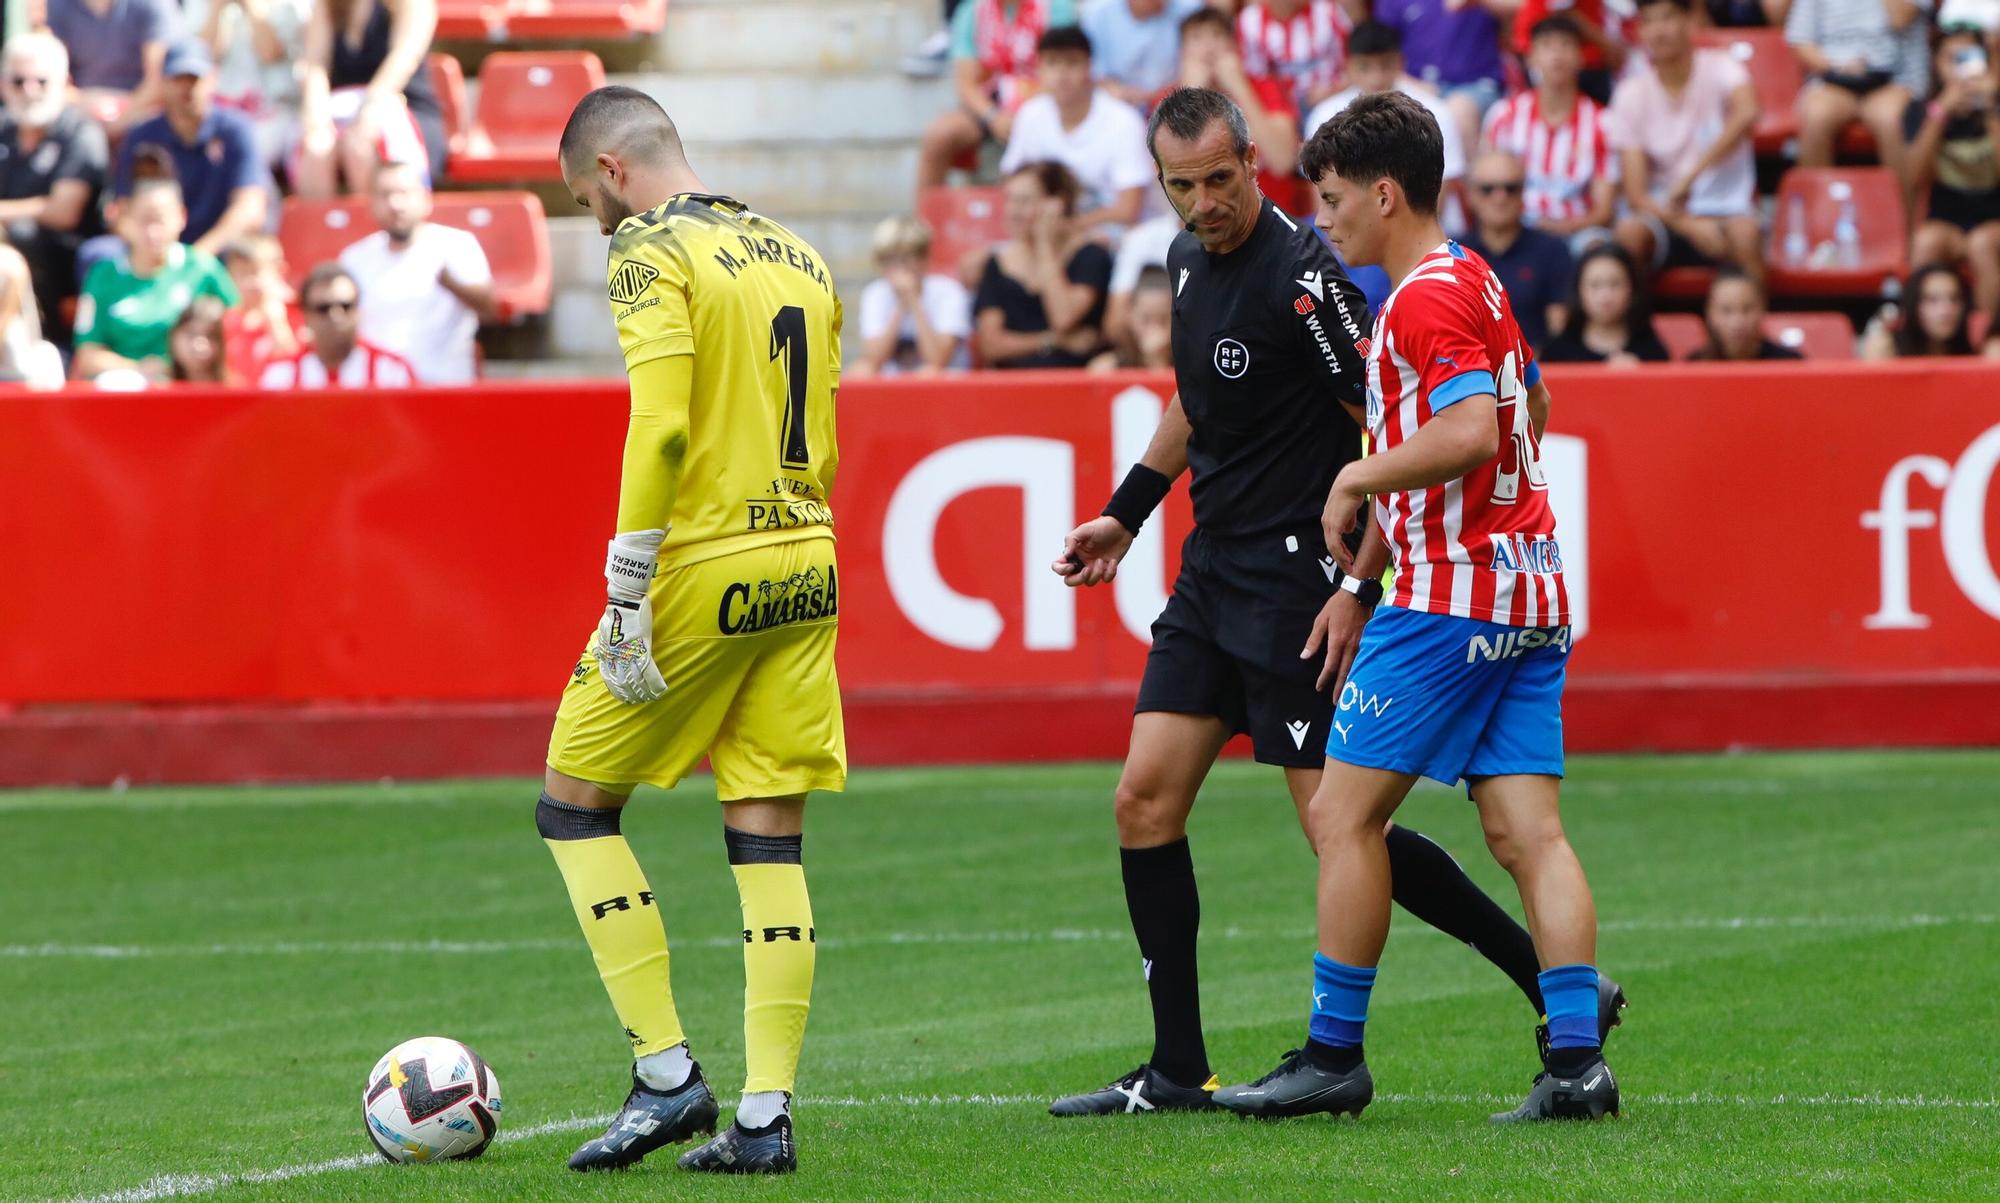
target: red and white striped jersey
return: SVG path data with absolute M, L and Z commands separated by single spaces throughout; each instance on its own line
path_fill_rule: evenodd
M 1589 212 L 1591 186 L 1597 179 L 1617 180 L 1617 156 L 1607 140 L 1605 111 L 1589 97 L 1579 94 L 1566 121 L 1554 125 L 1544 118 L 1538 93 L 1530 89 L 1495 105 L 1486 119 L 1482 140 L 1491 149 L 1506 151 L 1522 159 L 1525 172 L 1525 219 L 1530 225 L 1546 220 L 1574 220 Z
M 1496 457 L 1460 478 L 1432 487 L 1376 496 L 1376 520 L 1394 555 L 1395 591 L 1389 603 L 1409 609 L 1529 627 L 1567 624 L 1568 597 L 1539 448 L 1525 400 L 1540 371 L 1520 333 L 1500 280 L 1480 256 L 1448 240 L 1425 257 L 1383 304 L 1367 354 L 1368 424 L 1375 448 L 1390 452 L 1448 406 L 1481 393 L 1496 395 L 1500 445 Z
M 1306 112 L 1318 96 L 1330 92 L 1340 80 L 1344 69 L 1351 19 L 1336 0 L 1311 0 L 1288 21 L 1275 17 L 1262 2 L 1245 4 L 1236 22 L 1244 72 L 1253 80 L 1262 77 L 1280 78 L 1290 86 L 1298 112 Z
M 356 346 L 342 362 L 336 377 L 330 375 L 322 359 L 308 346 L 294 355 L 269 361 L 258 382 L 264 389 L 385 388 L 405 387 L 418 383 L 415 372 L 405 360 L 395 354 L 376 347 L 364 340 L 357 340 Z

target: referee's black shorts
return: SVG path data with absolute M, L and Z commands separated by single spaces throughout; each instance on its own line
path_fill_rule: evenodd
M 1319 527 L 1235 539 L 1212 538 L 1198 527 L 1183 544 L 1181 567 L 1168 602 L 1152 627 L 1152 641 L 1134 713 L 1161 712 L 1211 715 L 1221 718 L 1234 733 L 1248 733 L 1258 762 L 1293 767 L 1322 766 L 1334 700 L 1314 687 L 1324 656 L 1300 659 L 1315 619 L 1334 589 Z

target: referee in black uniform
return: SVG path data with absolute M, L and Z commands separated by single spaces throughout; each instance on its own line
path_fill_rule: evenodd
M 1103 1088 L 1055 1101 L 1051 1113 L 1063 1116 L 1209 1108 L 1215 1087 L 1201 1030 L 1196 954 L 1199 901 L 1185 826 L 1200 784 L 1231 735 L 1248 733 L 1258 762 L 1282 766 L 1301 823 L 1321 773 L 1334 702 L 1380 589 L 1387 546 L 1372 534 L 1362 542 L 1354 577 L 1344 578 L 1327 552 L 1319 521 L 1324 501 L 1339 468 L 1360 455 L 1365 390 L 1366 302 L 1316 229 L 1279 211 L 1257 189 L 1257 155 L 1240 108 L 1219 91 L 1184 87 L 1167 94 L 1151 117 L 1147 139 L 1167 196 L 1186 225 L 1168 252 L 1176 391 L 1146 451 L 1099 516 L 1073 530 L 1054 569 L 1074 586 L 1109 582 L 1139 529 L 1183 470 L 1189 468 L 1195 521 L 1170 598 L 1156 621 L 1115 806 L 1125 890 L 1151 993 L 1156 1042 L 1148 1062 Z M 1519 984 L 1540 1015 L 1539 964 L 1528 933 L 1478 889 L 1444 850 L 1414 831 L 1388 830 L 1397 901 L 1422 919 L 1477 948 Z

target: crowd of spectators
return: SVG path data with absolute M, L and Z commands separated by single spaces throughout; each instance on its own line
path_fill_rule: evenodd
M 2000 354 L 2000 338 L 1982 338 L 2000 301 L 2000 6 L 1967 0 L 1165 0 L 946 0 L 950 33 L 917 58 L 913 71 L 949 64 L 958 82 L 957 106 L 936 118 L 923 142 L 920 189 L 996 162 L 1005 190 L 1007 240 L 961 265 L 967 307 L 907 264 L 876 285 L 879 349 L 865 356 L 860 371 L 946 370 L 960 364 L 958 345 L 935 332 L 967 328 L 972 362 L 985 367 L 1130 366 L 1170 362 L 1157 333 L 1171 305 L 1159 274 L 1179 225 L 1159 194 L 1142 136 L 1149 107 L 1174 84 L 1217 87 L 1246 111 L 1266 196 L 1288 212 L 1310 218 L 1316 200 L 1293 168 L 1302 139 L 1360 94 L 1395 89 L 1419 99 L 1436 117 L 1445 142 L 1445 228 L 1488 259 L 1508 290 L 1526 339 L 1549 360 L 1633 364 L 1671 358 L 1652 321 L 1655 280 L 1674 267 L 1708 270 L 1697 359 L 1792 358 L 1798 351 L 1768 337 L 1767 246 L 1775 202 L 1760 189 L 1757 131 L 1765 109 L 1742 53 L 1704 31 L 1764 25 L 1791 50 L 1806 81 L 1793 102 L 1798 134 L 1782 156 L 1801 168 L 1873 159 L 1894 174 L 1911 213 L 1908 281 L 1885 280 L 1881 306 L 1856 342 L 1863 356 Z M 1377 268 L 1351 272 L 1376 306 L 1389 289 Z M 899 245 L 916 245 L 928 232 L 906 220 Z M 1830 243 L 1806 250 L 1816 263 L 1846 251 Z
M 442 112 L 426 63 L 437 21 L 435 0 L 29 0 L 25 21 L 0 50 L 0 380 L 52 386 L 67 378 L 135 389 L 180 381 L 253 386 L 283 377 L 291 388 L 359 380 L 464 383 L 478 377 L 477 326 L 498 317 L 491 270 L 473 235 L 430 222 L 432 181 L 441 177 L 446 151 Z M 282 195 L 325 197 L 365 192 L 373 225 L 330 264 L 287 264 L 274 234 Z M 291 269 L 309 269 L 304 289 L 292 288 Z

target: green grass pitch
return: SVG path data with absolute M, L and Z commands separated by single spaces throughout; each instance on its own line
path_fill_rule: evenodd
M 1621 1122 L 1495 1130 L 1485 1116 L 1522 1096 L 1535 1069 L 1529 1008 L 1496 969 L 1399 912 L 1374 1001 L 1368 1044 L 1380 1094 L 1362 1121 L 1254 1123 L 1220 1115 L 1056 1121 L 1042 1111 L 1047 1096 L 1100 1084 L 1141 1060 L 1150 1042 L 1138 958 L 1126 925 L 1109 809 L 1115 765 L 868 772 L 810 809 L 805 850 L 822 944 L 797 1107 L 802 1170 L 793 1181 L 696 1180 L 662 1157 L 626 1175 L 580 1178 L 562 1161 L 623 1093 L 628 1054 L 531 818 L 532 782 L 0 794 L 0 1198 L 444 1200 L 795 1197 L 823 1200 L 1033 1198 L 1772 1200 L 2000 1198 L 2000 752 L 1576 759 L 1565 797 L 1568 826 L 1598 893 L 1603 964 L 1627 985 L 1633 1005 L 1609 1052 L 1626 1091 Z M 1226 1081 L 1258 1074 L 1302 1036 L 1310 978 L 1313 868 L 1275 770 L 1230 762 L 1210 779 L 1192 828 L 1204 903 L 1204 999 L 1213 1059 Z M 625 826 L 664 903 L 682 1015 L 718 1091 L 732 1096 L 741 1076 L 739 916 L 706 781 L 640 795 Z M 357 1116 L 362 1077 L 398 1039 L 430 1032 L 462 1038 L 491 1060 L 507 1092 L 501 1140 L 477 1163 L 397 1167 L 375 1162 Z M 1517 908 L 1461 794 L 1425 787 L 1401 817 L 1444 842 L 1495 895 Z

